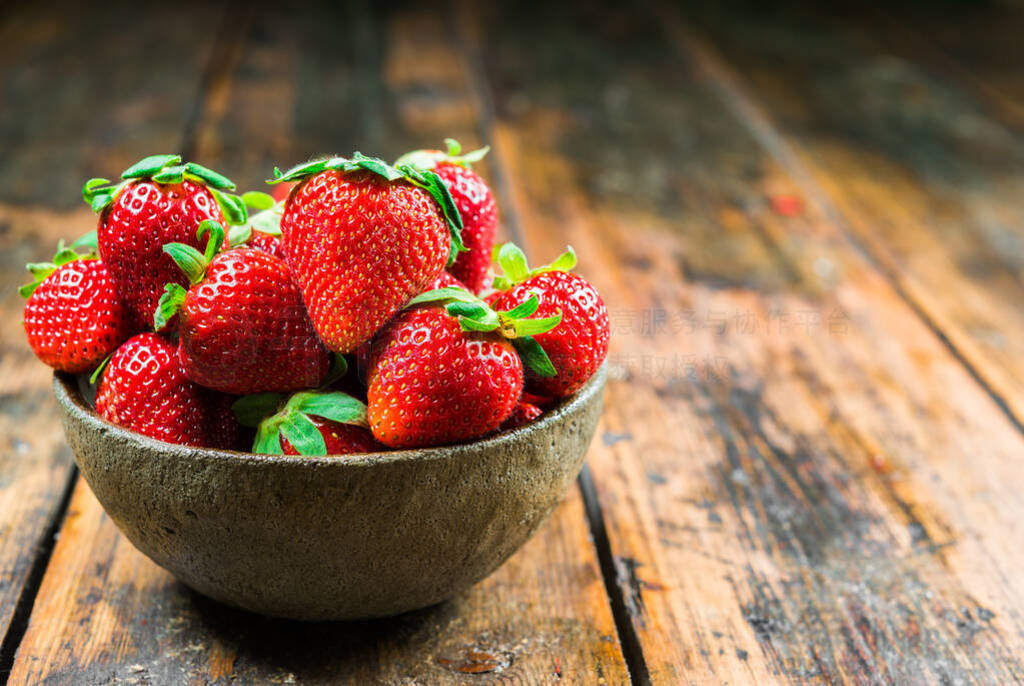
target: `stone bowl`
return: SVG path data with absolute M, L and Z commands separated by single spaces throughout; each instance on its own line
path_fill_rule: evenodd
M 536 531 L 563 497 L 581 468 L 601 410 L 606 373 L 603 367 L 585 387 L 527 426 L 469 444 L 331 458 L 274 456 L 185 447 L 158 441 L 111 424 L 98 416 L 84 397 L 75 376 L 55 374 L 54 386 L 66 434 L 80 471 L 110 518 L 137 548 L 192 589 L 228 605 L 263 614 L 301 620 L 348 620 L 392 615 L 436 604 L 465 590 L 494 571 Z

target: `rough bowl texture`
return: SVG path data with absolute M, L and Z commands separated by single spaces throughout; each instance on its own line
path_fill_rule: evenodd
M 80 470 L 109 516 L 137 548 L 195 590 L 225 603 L 259 613 L 303 620 L 352 619 L 391 615 L 431 605 L 455 595 L 491 573 L 537 530 L 570 486 L 580 468 L 600 415 L 605 377 L 603 368 L 582 390 L 530 425 L 489 439 L 459 446 L 334 458 L 278 457 L 183 447 L 156 441 L 105 422 L 87 404 L 74 377 L 57 373 L 54 383 L 67 437 Z

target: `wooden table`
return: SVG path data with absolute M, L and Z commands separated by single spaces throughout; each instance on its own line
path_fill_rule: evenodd
M 817 15 L 775 4 L 769 11 L 678 8 L 666 0 L 604 8 L 551 1 L 541 8 L 464 1 L 432 11 L 419 2 L 303 4 L 303 10 L 168 4 L 55 8 L 36 3 L 0 6 L 0 295 L 0 680 L 11 684 L 490 683 L 1010 683 L 1024 681 L 1024 54 L 1024 9 L 970 5 Z M 503 236 L 520 242 L 539 263 L 572 243 L 581 256 L 580 270 L 602 290 L 613 318 L 612 374 L 601 424 L 579 482 L 540 533 L 493 576 L 448 604 L 391 620 L 339 625 L 285 623 L 226 609 L 187 590 L 135 550 L 118 532 L 77 475 L 57 421 L 48 371 L 31 356 L 18 325 L 23 263 L 48 256 L 59 237 L 75 237 L 95 225 L 77 193 L 85 177 L 111 175 L 148 152 L 180 151 L 256 189 L 272 170 L 320 153 L 361 151 L 391 158 L 409 148 L 437 145 L 445 135 L 493 148 L 482 169 L 500 197 Z

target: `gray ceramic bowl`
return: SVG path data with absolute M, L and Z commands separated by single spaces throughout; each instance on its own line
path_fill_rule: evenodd
M 449 447 L 330 458 L 267 456 L 175 446 L 124 430 L 101 419 L 84 399 L 74 377 L 56 374 L 54 384 L 67 438 L 82 474 L 109 516 L 138 549 L 190 587 L 223 603 L 264 614 L 304 620 L 350 619 L 386 616 L 432 605 L 453 596 L 490 574 L 534 533 L 564 495 L 580 469 L 601 410 L 605 375 L 603 367 L 583 389 L 528 426 L 474 443 Z

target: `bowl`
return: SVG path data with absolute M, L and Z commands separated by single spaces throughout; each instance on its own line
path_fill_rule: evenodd
M 336 457 L 272 456 L 180 446 L 158 441 L 111 424 L 98 416 L 83 396 L 76 377 L 58 373 L 53 381 L 66 435 L 80 471 L 110 518 L 138 549 L 190 588 L 226 604 L 262 614 L 301 620 L 345 620 L 387 616 L 433 605 L 460 593 L 495 570 L 537 530 L 565 494 L 580 470 L 601 410 L 606 373 L 603 367 L 578 393 L 560 402 L 532 424 L 479 441 L 453 446 Z

